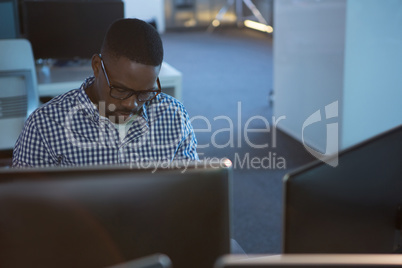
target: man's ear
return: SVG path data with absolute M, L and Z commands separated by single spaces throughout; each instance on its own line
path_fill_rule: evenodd
M 94 54 L 92 57 L 91 63 L 93 71 L 95 77 L 98 77 L 100 75 L 101 67 L 101 62 L 100 58 L 98 54 Z

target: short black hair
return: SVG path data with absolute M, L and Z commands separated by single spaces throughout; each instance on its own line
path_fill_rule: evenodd
M 112 23 L 108 29 L 103 42 L 101 50 L 102 54 L 117 58 L 121 57 L 125 57 L 135 62 L 146 65 L 157 66 L 161 65 L 163 58 L 163 47 L 161 37 L 155 28 L 150 24 L 144 21 L 137 19 L 119 19 Z

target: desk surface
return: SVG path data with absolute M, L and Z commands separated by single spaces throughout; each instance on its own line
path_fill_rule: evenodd
M 72 89 L 79 88 L 85 79 L 86 78 L 93 75 L 92 68 L 89 61 L 82 65 L 64 66 L 61 67 L 57 66 L 50 66 L 52 67 L 45 66 L 36 68 L 38 86 L 39 96 L 44 97 L 53 97 L 64 93 Z M 170 94 L 180 100 L 181 98 L 181 92 L 182 74 L 177 70 L 167 63 L 163 61 L 159 77 L 163 89 L 164 88 L 175 88 Z

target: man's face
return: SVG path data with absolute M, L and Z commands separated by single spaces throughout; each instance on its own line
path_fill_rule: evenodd
M 106 55 L 102 57 L 103 61 L 103 67 L 101 58 L 97 55 L 93 55 L 92 64 L 94 70 L 95 80 L 94 85 L 88 89 L 87 93 L 93 103 L 97 105 L 101 115 L 107 117 L 114 123 L 123 123 L 133 115 L 138 113 L 145 102 L 137 99 L 139 98 L 135 94 L 123 100 L 114 98 L 110 95 L 110 86 L 130 92 L 133 91 L 150 91 L 158 89 L 156 82 L 160 70 L 160 66 L 151 66 L 137 63 L 132 61 L 127 58 L 123 57 L 116 59 Z

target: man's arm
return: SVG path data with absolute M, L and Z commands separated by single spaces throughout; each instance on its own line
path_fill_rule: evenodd
M 193 130 L 191 128 L 191 131 L 180 144 L 177 151 L 176 152 L 173 160 L 179 160 L 183 159 L 194 160 L 199 160 L 199 158 L 198 154 L 196 150 L 197 145 L 197 141 Z
M 195 135 L 194 130 L 188 115 L 187 112 L 183 106 L 182 109 L 180 113 L 181 117 L 181 126 L 183 133 L 183 138 L 178 147 L 173 160 L 179 160 L 183 159 L 194 160 L 199 160 L 199 158 L 198 154 L 196 150 L 197 146 L 197 140 Z
M 48 147 L 44 141 L 34 122 L 33 117 L 29 117 L 25 124 L 22 132 L 18 138 L 13 152 L 12 167 L 17 168 L 42 167 L 55 165 L 55 162 L 49 153 L 47 149 Z

